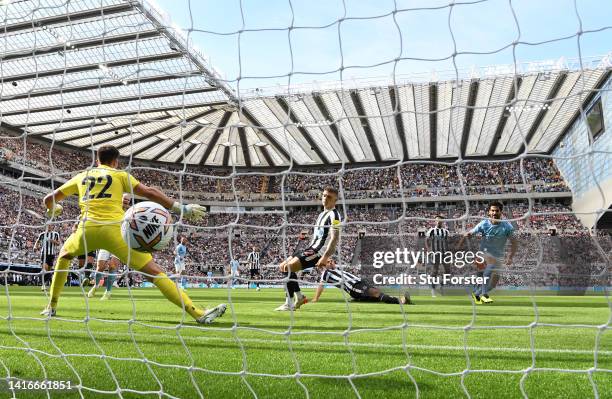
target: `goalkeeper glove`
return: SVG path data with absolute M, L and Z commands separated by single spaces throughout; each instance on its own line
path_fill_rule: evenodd
M 198 221 L 202 219 L 206 214 L 206 208 L 198 204 L 189 204 L 185 205 L 181 204 L 177 201 L 172 206 L 171 210 L 179 214 L 183 213 L 184 218 L 191 221 Z
M 60 204 L 56 203 L 54 203 L 51 208 L 46 210 L 46 216 L 49 218 L 56 217 L 62 214 L 63 208 Z

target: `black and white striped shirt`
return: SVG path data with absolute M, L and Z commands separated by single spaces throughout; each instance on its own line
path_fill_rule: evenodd
M 250 253 L 249 254 L 247 258 L 247 262 L 249 262 L 249 266 L 250 270 L 259 270 L 260 268 L 260 253 L 255 251 L 254 251 Z
M 341 221 L 339 212 L 334 208 L 330 210 L 323 210 L 318 217 L 315 225 L 312 239 L 309 246 L 318 252 L 325 248 L 331 236 L 331 229 L 339 230 Z
M 59 243 L 60 237 L 59 233 L 56 231 L 44 231 L 46 232 L 40 233 L 34 245 L 35 247 L 39 242 L 41 246 L 41 256 L 57 255 L 60 247 Z M 56 244 L 52 241 L 58 241 L 58 244 Z
M 362 281 L 360 278 L 348 272 L 338 269 L 326 269 L 321 276 L 321 282 L 329 283 L 341 289 L 344 289 L 347 293 L 351 294 L 356 292 L 354 286 Z
M 445 252 L 448 250 L 448 242 L 449 232 L 446 228 L 433 227 L 428 230 L 426 234 L 426 238 L 431 239 L 432 245 L 431 251 L 432 250 L 434 251 Z

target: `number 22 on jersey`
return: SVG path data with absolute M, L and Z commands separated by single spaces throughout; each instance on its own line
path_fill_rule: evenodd
M 82 185 L 88 186 L 82 199 L 82 201 L 85 201 L 93 199 L 111 198 L 112 195 L 106 192 L 112 184 L 112 176 L 108 175 L 104 175 L 96 177 L 92 176 L 86 176 L 81 182 Z

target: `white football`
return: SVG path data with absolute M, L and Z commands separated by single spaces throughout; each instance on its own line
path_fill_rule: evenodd
M 173 234 L 172 218 L 169 212 L 161 205 L 150 201 L 135 204 L 126 211 L 121 228 L 123 238 L 130 248 L 140 251 L 147 252 L 159 251 L 164 249 L 169 243 Z

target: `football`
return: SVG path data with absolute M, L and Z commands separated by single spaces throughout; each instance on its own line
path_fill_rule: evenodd
M 147 252 L 159 251 L 164 249 L 168 244 L 172 237 L 173 231 L 172 218 L 169 212 L 162 206 L 154 202 L 147 201 L 136 204 L 128 209 L 125 214 L 121 229 L 123 238 L 130 248 L 140 251 Z

